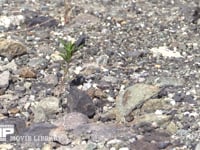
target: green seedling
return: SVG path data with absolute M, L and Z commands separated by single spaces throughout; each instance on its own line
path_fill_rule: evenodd
M 64 51 L 63 49 L 60 53 L 60 55 L 63 59 L 65 61 L 68 63 L 70 62 L 72 57 L 73 53 L 77 50 L 75 44 L 70 41 L 71 42 L 65 42 L 65 41 L 61 39 L 62 40 L 60 40 L 62 45 L 64 46 Z
M 61 56 L 66 63 L 66 65 L 64 64 L 62 64 L 62 67 L 64 71 L 64 75 L 62 81 L 63 85 L 64 83 L 64 81 L 67 76 L 70 62 L 71 62 L 73 54 L 83 46 L 83 42 L 82 44 L 78 39 L 78 45 L 76 40 L 76 42 L 71 42 L 73 41 L 66 42 L 62 39 L 60 39 L 60 41 L 64 48 L 62 49 L 64 50 L 61 50 L 59 55 Z

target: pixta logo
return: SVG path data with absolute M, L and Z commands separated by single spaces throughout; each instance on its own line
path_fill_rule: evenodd
M 0 124 L 0 141 L 6 141 L 6 137 L 9 135 L 15 134 L 14 133 L 14 125 L 4 125 Z

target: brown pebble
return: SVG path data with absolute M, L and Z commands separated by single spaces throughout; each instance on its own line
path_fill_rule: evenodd
M 28 67 L 23 67 L 25 68 L 20 69 L 20 74 L 19 72 L 20 77 L 27 78 L 36 78 L 36 74 L 34 70 L 33 69 Z

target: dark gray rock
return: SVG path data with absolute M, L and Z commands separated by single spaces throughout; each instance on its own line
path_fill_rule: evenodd
M 95 112 L 95 106 L 92 101 L 92 100 L 87 93 L 84 92 L 80 90 L 75 87 L 70 87 L 69 93 L 67 101 L 67 104 L 70 112 L 78 112 L 82 113 L 86 115 L 90 118 L 94 116 Z

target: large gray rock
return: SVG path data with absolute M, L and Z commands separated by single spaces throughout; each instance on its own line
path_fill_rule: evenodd
M 116 116 L 118 121 L 120 121 L 124 122 L 126 117 L 134 110 L 141 106 L 144 102 L 157 94 L 160 90 L 160 88 L 156 86 L 144 84 L 135 84 L 135 85 L 128 87 L 125 91 L 121 92 L 117 98 L 116 103 Z

